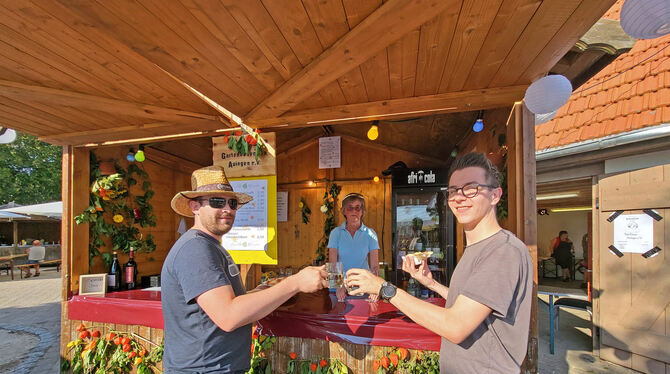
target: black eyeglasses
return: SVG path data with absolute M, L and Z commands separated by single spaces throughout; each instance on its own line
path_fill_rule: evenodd
M 481 188 L 487 188 L 492 189 L 497 188 L 497 186 L 489 185 L 485 184 L 471 183 L 459 188 L 454 187 L 450 187 L 447 189 L 448 199 L 452 199 L 456 197 L 460 190 L 466 198 L 472 198 L 478 195 Z
M 229 198 L 227 199 L 223 197 L 212 197 L 207 199 L 205 198 L 199 198 L 193 199 L 199 201 L 202 205 L 202 202 L 207 201 L 212 208 L 217 209 L 221 209 L 225 207 L 227 202 L 230 209 L 235 210 L 238 208 L 238 200 L 235 198 Z

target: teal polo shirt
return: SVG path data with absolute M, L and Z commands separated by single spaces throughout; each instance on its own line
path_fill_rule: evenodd
M 342 262 L 344 272 L 352 268 L 360 268 L 370 270 L 368 259 L 368 252 L 379 249 L 379 245 L 376 232 L 362 223 L 361 227 L 356 231 L 353 237 L 346 229 L 346 222 L 331 231 L 328 244 L 328 248 L 333 248 L 338 250 L 338 261 Z

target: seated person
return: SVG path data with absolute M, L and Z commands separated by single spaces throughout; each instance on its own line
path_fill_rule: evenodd
M 569 239 L 567 231 L 561 231 L 559 234 L 559 242 L 552 256 L 556 259 L 556 263 L 562 268 L 562 277 L 564 282 L 570 281 L 570 275 L 569 271 L 572 264 L 573 254 L 573 246 L 571 240 Z
M 45 247 L 41 246 L 41 242 L 39 240 L 35 240 L 31 243 L 34 244 L 26 250 L 28 257 L 27 264 L 32 264 L 35 269 L 35 273 L 34 276 L 40 276 L 39 262 L 43 261 L 45 257 Z M 30 271 L 30 267 L 27 267 L 24 269 L 25 273 L 25 277 L 29 277 L 32 275 Z

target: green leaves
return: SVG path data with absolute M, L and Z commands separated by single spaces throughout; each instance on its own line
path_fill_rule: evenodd
M 324 234 L 320 240 L 316 252 L 317 256 L 315 260 L 316 263 L 322 263 L 325 259 L 326 248 L 329 240 L 330 233 L 335 226 L 335 218 L 333 212 L 336 200 L 341 190 L 341 186 L 333 183 L 326 190 L 323 197 L 323 204 L 326 208 L 325 215 L 326 215 L 326 219 L 324 223 Z
M 61 162 L 62 148 L 45 143 L 30 135 L 18 133 L 16 141 L 10 144 L 0 144 L 0 197 L 0 204 L 5 204 L 12 201 L 22 205 L 26 205 L 61 200 Z

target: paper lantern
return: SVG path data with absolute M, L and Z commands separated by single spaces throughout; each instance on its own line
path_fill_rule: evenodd
M 553 119 L 556 115 L 557 114 L 557 110 L 549 113 L 539 114 L 535 114 L 535 125 L 539 125 L 548 122 Z
M 15 130 L 0 127 L 0 144 L 7 144 L 11 143 L 15 141 L 17 135 Z
M 632 37 L 640 39 L 653 39 L 670 33 L 670 2 L 667 0 L 626 0 L 622 7 L 620 15 L 620 23 L 624 31 Z
M 527 89 L 524 97 L 524 101 L 529 110 L 536 114 L 543 114 L 550 113 L 557 110 L 568 101 L 572 92 L 572 86 L 570 81 L 563 75 L 548 75 L 532 83 Z

